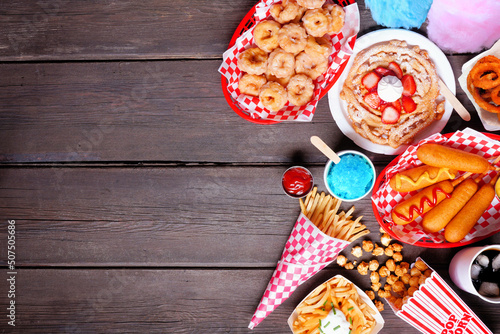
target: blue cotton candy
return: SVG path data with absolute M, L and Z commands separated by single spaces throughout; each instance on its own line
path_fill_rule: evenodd
M 419 28 L 425 20 L 432 4 L 432 0 L 403 0 L 399 1 L 391 0 L 365 0 L 366 7 L 370 9 L 373 19 L 380 25 L 392 28 L 404 28 L 408 29 L 413 28 Z

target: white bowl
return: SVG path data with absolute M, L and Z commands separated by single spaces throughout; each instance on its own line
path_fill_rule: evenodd
M 330 187 L 328 183 L 328 174 L 330 170 L 334 164 L 330 159 L 325 166 L 324 175 L 324 182 L 327 189 L 330 194 L 336 198 L 347 202 L 351 202 L 359 200 L 363 198 L 371 192 L 374 186 L 376 178 L 376 174 L 374 165 L 368 157 L 362 153 L 357 151 L 351 150 L 346 150 L 336 153 L 341 159 L 343 155 L 349 154 L 356 155 L 361 157 L 367 161 L 371 169 L 372 177 L 371 185 L 364 194 L 356 198 L 349 199 L 347 198 L 343 198 L 336 194 Z

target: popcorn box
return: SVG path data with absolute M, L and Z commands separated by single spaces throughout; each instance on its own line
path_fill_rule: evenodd
M 431 334 L 451 334 L 472 333 L 476 334 L 483 333 L 493 334 L 488 328 L 455 292 L 450 287 L 440 276 L 434 269 L 431 275 L 409 299 L 400 310 L 396 308 L 392 304 L 388 302 L 395 314 L 421 332 Z
M 300 285 L 335 260 L 338 254 L 350 244 L 349 241 L 333 238 L 320 231 L 318 227 L 308 219 L 305 215 L 301 213 L 297 220 L 286 244 L 284 250 L 270 281 L 254 314 L 248 327 L 252 329 L 268 316 L 275 309 L 287 299 L 296 289 Z
M 442 232 L 428 233 L 423 230 L 421 223 L 422 217 L 418 217 L 412 222 L 406 225 L 397 225 L 392 222 L 391 213 L 393 208 L 402 201 L 412 196 L 418 192 L 401 193 L 394 190 L 390 187 L 389 180 L 398 172 L 420 165 L 421 163 L 416 154 L 417 148 L 425 143 L 439 143 L 483 156 L 487 159 L 496 156 L 500 153 L 500 142 L 472 129 L 467 128 L 462 131 L 457 131 L 448 138 L 438 133 L 429 137 L 410 147 L 396 159 L 396 163 L 387 168 L 381 183 L 372 196 L 373 206 L 379 223 L 395 238 L 400 241 L 425 247 L 454 247 L 466 245 L 492 235 L 500 230 L 498 222 L 500 218 L 500 200 L 496 197 L 471 231 L 464 239 L 456 243 L 447 243 Z M 491 170 L 478 185 L 489 182 L 496 172 Z
M 340 74 L 353 51 L 355 41 L 360 25 L 359 11 L 356 2 L 344 7 L 345 13 L 345 24 L 340 32 L 330 36 L 333 50 L 329 58 L 329 67 L 327 72 L 314 81 L 315 88 L 312 100 L 302 107 L 293 106 L 288 103 L 279 112 L 271 112 L 265 108 L 257 97 L 241 94 L 238 88 L 239 78 L 243 75 L 237 65 L 238 57 L 245 50 L 255 45 L 253 35 L 255 25 L 238 37 L 234 45 L 224 52 L 222 63 L 218 71 L 227 79 L 227 89 L 232 100 L 227 103 L 234 103 L 236 107 L 253 119 L 259 120 L 280 121 L 311 121 L 320 98 L 323 96 Z M 270 17 L 270 9 L 273 4 L 281 2 L 280 0 L 261 0 L 255 7 L 255 24 Z M 332 4 L 333 1 L 326 1 Z
M 382 316 L 371 300 L 366 294 L 365 292 L 360 289 L 357 285 L 353 284 L 361 298 L 373 311 L 375 311 L 374 317 L 376 321 L 376 324 L 372 331 L 368 334 L 375 334 L 379 333 L 384 326 L 385 322 Z M 297 307 L 292 313 L 288 319 L 288 324 L 293 334 L 295 334 L 293 327 L 294 321 L 298 318 Z M 342 278 L 348 282 L 353 283 L 341 275 L 336 275 L 311 291 L 298 305 L 300 305 L 320 286 L 327 283 L 336 278 Z

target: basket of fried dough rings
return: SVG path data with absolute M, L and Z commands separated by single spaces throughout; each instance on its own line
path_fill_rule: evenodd
M 251 122 L 259 124 L 272 124 L 279 123 L 279 120 L 265 119 L 253 116 L 252 114 L 233 97 L 228 89 L 228 80 L 222 73 L 221 78 L 222 90 L 225 98 L 230 107 L 241 117 Z M 228 48 L 229 49 L 234 46 L 238 38 L 251 29 L 259 22 L 255 15 L 259 4 L 257 2 L 244 17 L 235 31 L 229 43 Z M 336 71 L 334 76 L 329 78 L 324 89 L 322 89 L 319 95 L 319 99 L 321 99 L 335 83 L 342 73 L 347 64 L 346 60 Z M 355 3 L 355 0 L 334 0 L 333 3 L 343 7 Z M 351 48 L 354 47 L 355 37 L 350 43 Z M 267 19 L 273 19 L 270 15 Z M 281 3 L 279 0 L 274 3 Z

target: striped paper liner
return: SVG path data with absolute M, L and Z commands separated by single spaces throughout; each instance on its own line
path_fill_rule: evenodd
M 396 315 L 423 333 L 434 334 L 477 334 L 486 333 L 493 334 L 488 328 L 455 292 L 450 287 L 440 276 L 437 272 L 433 270 L 432 274 L 412 297 L 402 306 L 401 310 L 396 309 L 388 300 L 386 300 Z

